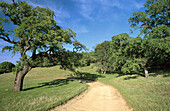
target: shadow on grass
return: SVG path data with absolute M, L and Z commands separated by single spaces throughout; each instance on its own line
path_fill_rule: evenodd
M 119 75 L 115 76 L 118 78 L 121 77 L 125 77 L 123 79 L 125 80 L 138 79 L 139 76 L 145 77 L 144 76 L 142 73 L 128 73 L 130 74 L 117 73 Z
M 136 79 L 140 76 L 135 75 L 133 76 L 125 77 L 124 80 Z
M 106 77 L 98 74 L 93 74 L 85 72 L 79 72 L 79 71 L 75 73 L 71 75 L 70 75 L 69 79 L 80 79 L 92 81 L 97 81 L 99 77 L 100 78 L 102 78 Z
M 99 77 L 102 78 L 106 77 L 98 74 L 93 74 L 85 72 L 79 72 L 79 71 L 75 73 L 66 79 L 58 79 L 48 82 L 44 82 L 39 84 L 39 86 L 32 87 L 24 89 L 22 90 L 25 91 L 35 89 L 45 87 L 49 87 L 47 88 L 54 87 L 62 86 L 68 84 L 69 84 L 70 81 L 74 81 L 70 79 L 80 79 L 92 81 L 96 81 Z
M 129 77 L 125 77 L 124 80 L 137 79 L 139 78 L 137 77 L 145 77 L 145 75 L 143 71 L 141 71 L 137 73 L 132 73 L 124 74 L 120 72 L 114 72 L 119 75 L 115 76 L 118 78 L 119 77 L 127 76 Z M 155 69 L 157 70 L 149 70 L 149 76 L 152 77 L 157 77 L 158 75 L 162 75 L 162 77 L 169 77 L 170 75 L 170 70 L 168 69 L 162 69 L 164 70 L 160 69 Z M 112 74 L 114 74 L 113 72 Z
M 151 70 L 151 72 L 150 76 L 155 77 L 159 75 L 162 75 L 164 77 L 169 77 L 170 75 L 170 70 L 168 69 L 160 70 L 162 69 L 159 69 L 155 70 Z
M 56 87 L 68 84 L 70 80 L 71 81 L 73 80 L 63 79 L 55 79 L 57 80 L 52 80 L 54 81 L 40 83 L 39 86 L 32 87 L 24 89 L 23 91 L 32 90 L 33 89 L 40 88 L 48 86 L 48 88 L 52 87 Z
M 122 79 L 127 80 L 134 79 L 138 79 L 138 77 L 141 77 L 139 76 L 144 77 L 145 77 L 144 73 L 141 71 L 137 73 L 136 72 L 125 74 L 119 71 L 116 71 L 115 74 L 119 74 L 115 77 L 117 78 L 121 77 L 125 77 Z M 113 74 L 114 74 L 114 73 L 113 72 Z
M 140 76 L 145 77 L 144 73 L 143 72 L 135 73 L 130 73 L 126 74 L 119 72 L 120 73 L 116 73 L 119 75 L 115 77 L 127 76 L 128 75 L 129 76 L 136 75 Z

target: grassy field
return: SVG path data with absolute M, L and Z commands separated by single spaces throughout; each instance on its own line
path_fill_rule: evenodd
M 11 91 L 13 87 L 13 83 L 15 75 L 11 73 L 3 74 L 0 75 L 0 111 L 43 111 L 57 106 L 64 103 L 87 89 L 88 86 L 86 84 L 80 83 L 76 81 L 73 81 L 66 79 L 70 73 L 69 71 L 60 70 L 58 66 L 54 66 L 56 67 L 44 68 L 34 68 L 29 72 L 25 78 L 24 83 L 24 91 L 15 93 L 12 93 Z
M 11 73 L 5 74 L 0 75 L 0 111 L 9 111 L 7 110 L 16 111 L 34 111 L 40 111 L 47 110 L 54 107 L 64 103 L 75 96 L 86 90 L 88 86 L 86 84 L 80 83 L 76 81 L 72 81 L 64 78 L 69 77 L 70 72 L 68 71 L 60 70 L 58 66 L 47 68 L 35 68 L 31 70 L 25 79 L 24 86 L 24 91 L 17 93 L 12 93 L 11 91 L 13 86 L 13 82 L 15 75 Z M 117 73 L 109 74 L 100 74 L 95 71 L 95 67 L 90 66 L 77 69 L 79 72 L 76 77 L 81 78 L 85 78 L 90 80 L 99 81 L 109 85 L 111 85 L 117 88 L 123 96 L 126 101 L 127 101 L 128 105 L 134 109 L 134 111 L 169 111 L 170 107 L 170 75 L 169 71 L 165 72 L 166 71 L 157 71 L 154 73 L 150 73 L 151 76 L 147 79 L 139 75 L 122 75 Z
M 107 74 L 103 75 L 104 74 L 99 74 L 91 67 L 85 67 L 78 70 L 85 72 L 89 74 L 101 75 L 95 80 L 97 80 L 106 84 L 116 87 L 120 92 L 123 96 L 126 101 L 127 101 L 128 105 L 134 109 L 134 111 L 170 111 L 170 75 L 169 71 L 157 71 L 154 73 L 150 73 L 150 77 L 149 78 L 145 78 L 142 76 L 135 74 L 137 75 L 123 75 L 116 73 L 111 74 Z

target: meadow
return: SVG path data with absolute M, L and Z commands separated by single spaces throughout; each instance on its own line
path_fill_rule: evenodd
M 0 110 L 5 111 L 34 111 L 39 111 L 48 110 L 57 106 L 65 103 L 69 100 L 80 94 L 88 88 L 88 85 L 81 83 L 77 81 L 72 81 L 66 78 L 70 77 L 71 72 L 59 69 L 59 66 L 53 66 L 55 67 L 44 68 L 46 67 L 40 68 L 33 68 L 25 78 L 24 87 L 24 91 L 13 93 L 11 91 L 13 87 L 14 74 L 10 73 L 2 74 L 0 76 Z M 123 75 L 118 73 L 104 74 L 100 74 L 96 72 L 96 68 L 92 66 L 84 67 L 76 69 L 80 72 L 76 76 L 74 75 L 75 78 L 79 78 L 102 82 L 117 88 L 127 102 L 128 105 L 136 111 L 169 111 L 170 107 L 170 80 L 169 71 L 158 71 L 151 73 L 149 78 L 145 78 L 141 75 L 136 74 L 130 75 Z
M 106 74 L 102 74 L 102 77 L 98 78 L 98 82 L 99 81 L 117 88 L 123 97 L 127 102 L 129 106 L 130 107 L 134 109 L 134 111 L 169 111 L 170 107 L 170 71 L 163 71 L 157 70 L 159 71 L 154 71 L 151 73 L 149 78 L 145 78 L 143 77 L 144 75 L 135 74 L 131 75 L 124 75 L 117 73 Z M 85 67 L 79 70 L 84 71 L 88 71 L 88 73 L 94 74 L 96 73 L 93 67 Z
M 87 89 L 88 87 L 86 84 L 77 82 L 78 81 L 73 81 L 66 79 L 70 73 L 71 72 L 59 69 L 59 66 L 53 66 L 55 67 L 44 68 L 46 67 L 40 68 L 42 67 L 34 68 L 26 75 L 24 82 L 24 91 L 14 93 L 10 91 L 12 91 L 15 74 L 11 73 L 1 74 L 0 77 L 0 111 L 43 111 L 48 110 L 62 104 L 66 102 L 72 98 L 78 95 Z

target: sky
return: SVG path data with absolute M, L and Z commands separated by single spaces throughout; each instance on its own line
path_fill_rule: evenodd
M 96 45 L 101 43 L 105 41 L 110 41 L 112 36 L 117 35 L 121 33 L 127 33 L 132 37 L 136 37 L 139 33 L 139 31 L 135 31 L 132 35 L 129 30 L 130 29 L 130 25 L 128 23 L 128 18 L 132 17 L 132 12 L 143 11 L 144 9 L 143 5 L 145 2 L 145 0 L 25 0 L 26 2 L 34 7 L 39 6 L 45 8 L 47 7 L 54 11 L 56 16 L 55 19 L 58 25 L 65 29 L 68 28 L 72 29 L 77 35 L 76 34 L 76 39 L 87 47 L 90 51 L 94 50 L 94 48 Z M 20 56 L 19 54 L 12 55 L 12 53 L 7 51 L 3 53 L 1 53 L 4 46 L 9 45 L 8 43 L 0 39 L 0 63 L 6 61 L 12 62 L 12 63 L 16 64 L 16 61 L 19 60 Z M 12 0 L 0 0 L 0 2 L 3 2 L 12 3 Z M 69 46 L 64 46 L 68 49 L 72 48 Z

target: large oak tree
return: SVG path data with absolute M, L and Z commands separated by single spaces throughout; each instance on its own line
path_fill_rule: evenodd
M 135 29 L 140 29 L 141 33 L 139 35 L 144 34 L 144 38 L 142 42 L 144 51 L 143 54 L 143 58 L 145 58 L 145 66 L 150 66 L 154 63 L 157 64 L 164 63 L 162 64 L 170 62 L 170 20 L 170 0 L 146 0 L 146 2 L 144 5 L 145 11 L 141 11 L 135 12 L 133 13 L 133 17 L 130 17 L 129 20 L 130 26 Z
M 72 44 L 74 45 L 76 50 L 80 49 L 84 46 L 77 41 L 75 39 L 76 34 L 70 29 L 63 29 L 59 26 L 57 24 L 54 18 L 55 17 L 54 12 L 49 9 L 50 8 L 33 7 L 24 1 L 15 2 L 14 0 L 12 4 L 9 4 L 4 2 L 0 2 L 0 7 L 1 13 L 5 15 L 4 18 L 0 18 L 0 39 L 12 44 L 12 46 L 7 46 L 2 49 L 5 50 L 10 50 L 14 53 L 20 52 L 21 58 L 18 65 L 17 64 L 16 73 L 16 79 L 15 77 L 13 92 L 18 92 L 22 90 L 23 85 L 23 81 L 26 74 L 31 70 L 32 66 L 36 66 L 35 62 L 36 58 L 41 57 L 46 57 L 50 58 L 55 64 L 56 61 L 61 64 L 64 68 L 68 68 L 72 69 L 73 64 L 74 65 L 69 57 L 73 56 L 76 52 L 68 52 L 63 48 L 63 44 Z M 13 29 L 11 30 L 7 30 L 11 27 L 12 25 Z M 7 24 L 9 23 L 10 25 Z

